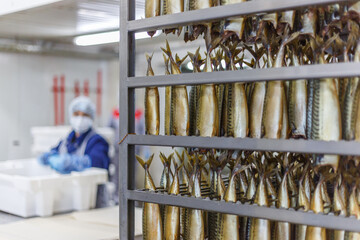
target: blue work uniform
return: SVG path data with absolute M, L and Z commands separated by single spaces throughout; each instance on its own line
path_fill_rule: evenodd
M 105 139 L 98 134 L 92 129 L 89 129 L 88 131 L 82 134 L 77 138 L 74 130 L 69 134 L 67 138 L 61 141 L 60 142 L 57 147 L 56 147 L 51 150 L 60 154 L 74 154 L 79 156 L 83 156 L 88 155 L 91 161 L 91 167 L 94 167 L 108 169 L 110 161 L 108 154 L 109 146 Z

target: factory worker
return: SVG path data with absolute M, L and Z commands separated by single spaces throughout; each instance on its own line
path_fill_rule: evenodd
M 108 169 L 110 160 L 108 154 L 109 145 L 103 138 L 94 131 L 92 127 L 95 114 L 95 107 L 88 97 L 81 96 L 74 99 L 69 106 L 70 123 L 73 130 L 71 132 L 65 139 L 61 140 L 57 147 L 53 148 L 50 152 L 45 153 L 39 157 L 39 162 L 45 165 L 50 165 L 52 168 L 61 173 L 69 173 L 72 171 L 81 171 L 90 167 L 95 167 Z

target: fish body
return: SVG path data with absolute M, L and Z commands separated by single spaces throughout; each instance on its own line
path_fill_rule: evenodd
M 256 82 L 254 85 L 253 93 L 251 94 L 251 98 L 249 112 L 250 137 L 253 138 L 261 138 L 261 129 L 263 112 L 264 104 L 266 89 L 266 82 Z
M 323 185 L 321 180 L 317 185 L 317 186 L 313 195 L 311 201 L 310 209 L 316 213 L 322 213 L 324 212 L 322 196 L 321 189 Z M 308 226 L 307 225 L 306 236 L 306 240 L 326 240 L 326 229 L 320 227 Z
M 166 86 L 165 89 L 165 114 L 164 121 L 165 121 L 164 125 L 165 135 L 170 135 L 170 122 L 171 104 L 171 88 L 170 86 Z M 169 67 L 169 58 L 165 57 L 167 56 L 163 54 L 164 59 L 165 63 L 165 75 L 169 75 L 170 74 Z
M 288 173 L 285 173 L 279 188 L 278 194 L 278 198 L 277 207 L 279 208 L 283 208 L 288 209 L 290 206 L 290 201 L 288 189 L 288 183 L 287 179 Z M 275 227 L 275 239 L 280 240 L 290 240 L 291 238 L 291 224 L 287 222 L 276 222 Z
M 170 134 L 178 136 L 189 136 L 190 118 L 190 113 L 188 99 L 188 93 L 185 85 L 171 86 L 171 100 L 170 123 Z M 181 74 L 180 68 L 172 57 L 170 48 L 168 42 L 166 42 L 166 49 L 162 48 L 162 49 L 168 56 L 170 60 L 171 74 Z
M 146 0 L 145 3 L 145 18 L 148 18 L 158 16 L 160 15 L 160 0 Z
M 149 203 L 145 202 L 143 208 L 143 240 L 162 240 L 163 238 L 162 221 L 160 213 L 160 208 L 158 204 Z M 145 161 L 137 155 L 136 158 L 145 170 L 145 189 L 151 191 L 155 191 L 155 185 L 149 172 L 149 168 L 153 159 L 154 155 L 151 155 L 149 159 L 145 163 Z
M 147 87 L 145 90 L 145 134 L 152 135 L 159 135 L 160 121 L 159 99 L 159 95 L 158 88 L 156 87 Z M 154 74 L 153 70 L 151 66 L 151 62 L 152 56 L 150 56 L 146 54 L 146 58 L 148 63 L 147 76 L 154 76 Z
M 317 16 L 316 8 L 307 8 L 301 18 L 302 26 L 301 33 L 306 34 L 308 34 L 314 38 L 316 34 Z
M 230 136 L 243 138 L 247 136 L 248 130 L 248 112 L 246 96 L 244 83 L 234 83 L 229 86 L 228 91 L 231 91 L 230 99 L 228 102 L 228 127 L 227 132 L 228 132 L 227 136 Z
M 187 227 L 189 228 L 188 239 L 201 240 L 205 239 L 205 233 L 204 228 L 205 230 L 205 224 L 203 212 L 202 210 L 194 209 L 190 209 L 189 212 L 189 223 Z M 195 180 L 194 178 L 192 193 L 191 195 L 194 197 L 201 197 L 200 175 L 198 171 L 195 175 Z
M 298 201 L 299 208 L 301 208 L 306 212 L 310 210 L 310 200 L 307 194 L 307 192 L 306 188 L 308 188 L 310 187 L 307 182 L 306 184 L 306 179 L 304 176 L 304 178 L 300 180 L 299 186 L 299 190 Z M 297 240 L 306 240 L 306 232 L 307 226 L 305 225 L 296 225 L 295 235 Z M 310 190 L 307 191 L 310 192 Z
M 328 141 L 337 141 L 341 139 L 341 117 L 339 100 L 336 89 L 334 79 L 329 78 L 325 79 L 321 79 L 314 82 L 314 99 L 313 106 L 312 129 L 312 138 L 314 139 Z M 316 161 L 318 165 L 330 165 L 336 170 L 338 166 L 339 156 L 335 155 L 325 155 L 323 156 L 317 156 Z
M 219 129 L 218 128 L 219 125 L 218 120 L 218 110 L 215 87 L 214 84 L 204 84 L 200 86 L 199 110 L 199 115 L 197 131 L 199 136 L 208 137 L 218 136 Z
M 226 240 L 239 240 L 239 217 L 236 215 L 226 214 L 222 214 L 221 231 L 221 238 L 219 239 Z M 224 196 L 224 200 L 227 202 L 236 202 L 237 200 L 236 185 L 236 177 L 239 173 L 245 169 L 244 166 L 240 166 L 240 158 L 237 159 L 239 159 L 232 172 L 228 186 Z
M 238 17 L 236 18 L 231 18 L 227 19 L 224 28 L 224 32 L 230 32 L 236 34 L 239 39 L 241 39 L 243 35 L 245 27 L 245 18 L 243 17 Z M 246 2 L 246 0 L 221 0 L 221 5 L 225 5 L 237 3 Z
M 357 188 L 353 187 L 352 192 L 349 198 L 349 215 L 351 216 L 355 216 L 359 221 L 360 217 L 360 210 L 359 205 L 357 201 L 356 194 L 356 189 Z M 360 238 L 360 233 L 354 232 L 346 232 L 346 239 L 349 240 L 359 240 Z
M 179 13 L 184 11 L 184 1 L 182 0 L 164 0 L 165 3 L 164 8 L 165 14 L 170 14 Z
M 165 209 L 165 215 L 164 234 L 165 240 L 176 240 L 180 239 L 180 208 L 178 207 L 167 205 Z M 179 182 L 179 170 L 181 167 L 180 165 L 179 169 L 175 164 L 176 171 L 174 177 L 174 179 L 171 184 L 169 191 L 170 194 L 178 195 L 180 193 Z
M 347 215 L 347 211 L 346 206 L 344 201 L 343 203 L 343 199 L 341 196 L 340 187 L 338 186 L 336 186 L 334 191 L 333 204 L 333 211 L 338 215 L 345 216 Z M 334 230 L 333 235 L 333 239 L 336 240 L 344 240 L 345 238 L 345 231 L 338 230 Z
M 307 84 L 306 80 L 297 80 L 293 81 L 290 81 L 289 90 L 289 123 L 290 121 L 291 134 L 293 138 L 306 138 L 306 128 L 307 94 Z M 300 66 L 300 62 L 296 54 L 293 54 L 293 60 L 294 66 Z
M 263 116 L 263 137 L 266 138 L 279 139 L 281 135 L 282 126 L 283 122 L 283 103 L 284 99 L 283 98 L 284 87 L 282 81 L 273 81 L 267 83 L 266 93 L 264 105 Z
M 216 89 L 214 84 L 205 84 L 200 86 L 199 106 L 198 113 L 199 114 L 197 128 L 198 133 L 197 135 L 205 137 L 213 137 L 219 135 L 219 117 L 218 102 L 216 93 Z M 204 70 L 206 72 L 212 72 L 210 53 L 208 53 L 206 59 Z
M 251 220 L 250 235 L 250 240 L 271 240 L 271 235 L 270 222 L 269 220 L 254 218 Z M 257 187 L 255 199 L 255 203 L 259 205 L 260 206 L 269 206 L 268 201 L 267 197 L 268 197 L 267 191 L 265 183 L 265 177 L 261 175 L 260 181 Z

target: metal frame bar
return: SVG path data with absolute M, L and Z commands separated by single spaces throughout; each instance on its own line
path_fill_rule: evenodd
M 169 195 L 135 190 L 135 145 L 179 146 L 188 147 L 234 149 L 264 151 L 301 152 L 325 154 L 360 155 L 360 143 L 343 141 L 333 142 L 306 140 L 287 140 L 214 137 L 216 138 L 170 136 L 127 135 L 134 132 L 134 94 L 135 88 L 152 86 L 189 85 L 213 83 L 249 82 L 262 81 L 308 79 L 312 79 L 332 77 L 349 77 L 360 76 L 360 63 L 341 63 L 322 65 L 313 65 L 294 67 L 219 72 L 146 77 L 134 77 L 135 57 L 135 32 L 152 30 L 157 29 L 231 17 L 302 8 L 309 6 L 339 3 L 348 3 L 356 0 L 303 0 L 299 1 L 277 0 L 270 1 L 260 0 L 229 5 L 140 20 L 135 20 L 135 0 L 122 0 L 120 4 L 120 43 L 119 47 L 120 71 L 120 97 L 119 101 L 120 113 L 120 138 L 126 138 L 120 145 L 119 151 L 120 160 L 119 168 L 120 239 L 134 239 L 134 201 L 139 201 L 173 205 L 178 206 L 268 219 L 272 220 L 311 225 L 334 229 L 341 229 L 349 231 L 360 231 L 360 222 L 353 217 L 348 218 L 306 212 L 253 205 L 220 201 L 214 201 L 207 199 Z
M 358 220 L 354 217 L 348 217 L 336 216 L 333 214 L 323 215 L 325 214 L 316 214 L 312 211 L 306 212 L 299 210 L 295 211 L 294 209 L 280 209 L 273 207 L 264 207 L 253 204 L 243 204 L 239 202 L 234 203 L 230 202 L 211 200 L 208 198 L 199 198 L 179 196 L 145 191 L 135 190 L 137 191 L 129 191 L 129 198 L 133 200 L 149 202 L 182 207 L 231 214 L 272 220 L 277 221 L 289 222 L 294 224 L 313 225 L 330 229 L 336 229 L 356 232 L 360 232 L 360 225 Z
M 168 75 L 164 75 L 144 77 L 132 77 L 128 79 L 127 86 L 131 88 L 135 88 L 155 86 L 187 85 L 214 83 L 250 82 L 262 81 L 285 80 L 310 79 L 334 77 L 339 77 L 339 78 L 360 76 L 360 63 L 340 63 L 308 65 L 296 67 L 289 67 L 245 70 L 209 72 Z
M 129 145 L 165 146 L 172 147 L 176 146 L 179 147 L 193 147 L 213 149 L 227 149 L 242 150 L 265 151 L 273 151 L 284 152 L 301 153 L 324 154 L 360 156 L 360 142 L 352 141 L 325 141 L 286 139 L 266 139 L 244 138 L 220 137 L 206 137 L 184 136 L 165 136 L 143 135 L 129 135 L 126 140 Z
M 236 16 L 249 15 L 261 13 L 281 11 L 301 8 L 309 6 L 315 6 L 339 3 L 348 3 L 356 0 L 304 0 L 298 1 L 276 0 L 271 1 L 261 0 L 254 1 L 251 1 L 240 3 L 197 10 L 162 16 L 131 21 L 128 22 L 128 31 L 134 32 L 147 31 L 159 29 L 166 27 L 170 28 L 195 22 L 201 22 Z

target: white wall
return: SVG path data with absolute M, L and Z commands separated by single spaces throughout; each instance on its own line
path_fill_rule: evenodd
M 103 78 L 102 116 L 95 121 L 99 125 L 106 125 L 110 116 L 111 109 L 117 104 L 111 102 L 115 98 L 109 94 L 109 87 L 113 88 L 108 82 L 108 64 L 106 61 L 65 58 L 45 56 L 5 53 L 0 53 L 0 160 L 23 158 L 31 157 L 30 149 L 31 143 L 30 127 L 35 126 L 49 126 L 54 125 L 54 98 L 51 90 L 53 83 L 53 76 L 64 74 L 66 78 L 66 89 L 71 90 L 65 94 L 65 123 L 68 123 L 67 114 L 67 107 L 74 96 L 73 91 L 75 78 L 81 81 L 80 87 L 83 88 L 83 81 L 89 78 L 90 86 L 90 96 L 95 104 L 96 99 L 96 95 L 94 91 L 96 84 L 97 71 L 102 70 Z

